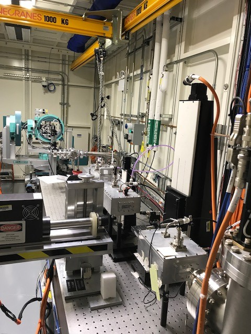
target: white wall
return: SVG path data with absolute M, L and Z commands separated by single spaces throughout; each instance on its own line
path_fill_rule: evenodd
M 219 65 L 216 86 L 216 90 L 221 103 L 221 109 L 220 124 L 227 124 L 227 116 L 230 98 L 233 96 L 234 82 L 237 58 L 240 48 L 240 33 L 242 29 L 243 9 L 243 1 L 231 0 L 187 0 L 174 7 L 171 15 L 182 17 L 183 23 L 171 29 L 169 40 L 169 46 L 167 63 L 208 50 L 213 49 L 219 54 Z M 212 54 L 206 54 L 179 64 L 169 67 L 169 84 L 164 103 L 163 114 L 172 114 L 170 125 L 177 126 L 178 100 L 187 99 L 190 92 L 189 88 L 182 85 L 183 79 L 189 74 L 195 73 L 204 77 L 212 83 L 215 64 L 215 60 Z M 126 58 L 126 50 L 122 50 L 117 56 L 112 56 L 106 61 L 105 68 L 106 94 L 111 94 L 110 106 L 112 115 L 120 116 L 121 111 L 122 93 L 118 91 L 117 73 L 129 67 L 128 73 L 133 73 L 132 55 L 127 63 Z M 137 114 L 139 83 L 136 76 L 133 92 L 131 90 L 131 78 L 125 99 L 126 103 L 125 109 L 127 113 Z M 168 165 L 173 160 L 173 154 L 165 148 L 159 148 L 152 166 L 158 169 Z M 175 138 L 176 128 L 162 126 L 161 130 L 160 143 L 175 146 Z M 144 77 L 141 101 L 141 112 L 146 112 L 147 83 L 148 73 Z M 152 41 L 145 51 L 144 70 L 151 70 L 150 61 L 153 46 Z M 109 131 L 108 121 L 105 121 L 102 134 L 103 142 L 106 142 Z M 137 51 L 134 70 L 139 73 L 141 51 Z M 144 29 L 147 36 L 151 34 L 153 27 L 152 23 Z M 172 175 L 172 167 L 165 172 L 170 178 Z M 131 49 L 134 48 L 135 33 L 132 37 Z M 130 152 L 130 147 L 126 143 L 126 150 Z M 208 95 L 211 100 L 211 95 L 209 91 Z M 143 32 L 137 32 L 139 36 Z M 226 83 L 228 88 L 224 89 Z M 137 46 L 141 43 L 140 39 Z
M 69 65 L 72 60 L 68 55 L 64 56 L 55 52 L 35 51 L 29 50 L 25 56 L 25 51 L 20 48 L 16 48 L 0 47 L 0 95 L 1 99 L 0 116 L 0 128 L 2 128 L 2 116 L 14 114 L 16 110 L 21 110 L 23 121 L 34 117 L 35 108 L 41 108 L 48 109 L 48 112 L 57 116 L 63 119 L 62 108 L 62 77 L 59 72 L 63 75 L 67 84 L 65 88 L 65 100 L 67 112 L 67 119 L 65 126 L 73 128 L 73 134 L 76 138 L 75 143 L 75 148 L 85 150 L 89 149 L 90 136 L 92 132 L 92 124 L 90 114 L 93 110 L 94 76 L 94 70 L 93 66 L 85 67 L 75 72 L 69 71 Z M 46 77 L 47 80 L 55 83 L 56 87 L 56 91 L 51 93 L 42 87 L 41 82 L 41 77 Z M 15 70 L 13 66 L 34 68 L 32 71 Z M 15 172 L 17 177 L 22 175 L 22 171 L 17 167 Z M 28 74 L 29 76 L 25 81 L 24 76 Z M 46 73 L 41 73 L 42 69 Z M 8 67 L 2 68 L 7 65 Z

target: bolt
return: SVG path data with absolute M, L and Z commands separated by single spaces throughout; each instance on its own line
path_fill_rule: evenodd
M 222 295 L 222 293 L 219 289 L 217 292 L 217 295 L 221 297 Z
M 209 300 L 209 304 L 214 304 L 215 303 L 214 299 L 210 298 Z
M 225 240 L 225 245 L 228 246 L 232 246 L 233 244 L 233 240 L 229 239 Z
M 251 243 L 251 238 L 245 238 L 244 243 L 250 245 Z
M 228 84 L 224 84 L 223 88 L 225 91 L 228 90 L 229 86 Z
M 205 311 L 205 312 L 207 316 L 210 312 L 209 309 L 208 309 Z
M 233 236 L 235 236 L 235 238 L 238 234 L 239 230 L 235 229 L 233 232 Z
M 231 249 L 232 252 L 237 254 L 241 253 L 241 252 L 238 246 L 232 246 Z
M 246 261 L 251 261 L 251 255 L 243 255 L 243 259 Z

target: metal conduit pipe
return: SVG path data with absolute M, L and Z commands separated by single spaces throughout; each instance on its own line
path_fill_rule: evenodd
M 141 55 L 141 59 L 140 72 L 140 76 L 139 81 L 140 79 L 139 88 L 138 102 L 137 115 L 137 123 L 139 123 L 140 119 L 140 113 L 141 99 L 143 84 L 143 74 L 144 70 L 145 54 L 145 35 L 143 32 L 142 37 L 142 43 L 141 48 L 142 46 Z
M 217 77 L 218 69 L 219 57 L 217 52 L 215 50 L 211 49 L 210 49 L 190 56 L 182 58 L 179 59 L 168 63 L 164 66 L 164 70 L 167 71 L 167 67 L 171 66 L 172 65 L 178 64 L 185 61 L 202 55 L 210 53 L 214 55 L 215 59 L 215 66 L 213 79 L 212 84 L 212 85 L 215 90 Z
M 61 76 L 62 82 L 61 100 L 60 105 L 61 103 L 61 109 L 62 119 L 65 125 L 66 124 L 67 126 L 67 116 L 68 100 L 68 96 L 66 96 L 65 91 L 66 86 L 68 86 L 69 79 L 67 74 L 65 72 L 55 71 L 50 71 L 50 74 L 56 74 Z M 39 69 L 35 68 L 28 67 L 5 65 L 1 65 L 0 63 L 0 68 L 5 69 L 21 71 L 33 71 L 39 73 L 43 73 L 48 74 L 48 70 Z M 67 101 L 65 101 L 65 96 L 67 97 Z

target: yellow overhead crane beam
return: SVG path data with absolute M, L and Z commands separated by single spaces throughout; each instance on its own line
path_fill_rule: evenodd
M 26 9 L 22 7 L 14 5 L 0 5 L 0 21 L 7 23 L 17 24 L 22 25 L 36 27 L 45 29 L 56 30 L 68 33 L 107 38 L 112 38 L 113 34 L 112 23 L 92 19 L 88 19 L 83 20 L 83 18 L 75 15 L 73 15 L 51 11 L 43 10 L 34 8 L 30 9 Z
M 132 34 L 153 20 L 182 1 L 183 0 L 165 0 L 167 1 L 159 0 L 145 0 L 138 5 L 124 20 L 123 27 L 123 33 L 130 31 Z
M 109 39 L 112 39 L 113 35 L 113 23 L 109 21 L 103 21 L 85 18 L 69 14 L 61 13 L 33 8 L 29 9 L 14 5 L 0 5 L 0 21 L 8 23 L 30 26 L 52 30 L 56 30 L 68 33 L 91 36 L 92 37 L 101 37 Z M 183 0 L 143 0 L 124 20 L 122 31 L 122 36 L 129 32 L 133 33 L 182 1 Z M 79 57 L 71 64 L 71 70 L 74 70 L 82 66 L 94 58 L 95 49 L 99 46 L 98 41 L 96 41 Z
M 83 66 L 89 62 L 94 59 L 95 51 L 95 49 L 99 48 L 99 41 L 97 40 L 86 49 L 83 54 L 76 59 L 76 60 L 72 62 L 71 66 L 71 70 L 73 71 Z
M 124 20 L 122 30 L 122 34 L 124 35 L 128 32 L 134 33 L 135 32 L 156 18 L 182 1 L 183 0 L 143 0 Z M 94 58 L 94 54 L 95 50 L 98 46 L 98 42 L 95 42 L 80 56 L 71 64 L 71 70 L 73 71 L 78 68 L 86 64 Z

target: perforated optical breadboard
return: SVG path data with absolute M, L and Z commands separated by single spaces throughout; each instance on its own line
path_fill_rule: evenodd
M 191 318 L 187 323 L 187 313 L 185 303 L 185 298 L 179 295 L 174 299 L 170 299 L 167 325 L 166 329 L 160 326 L 161 302 L 158 302 L 154 305 L 146 309 L 142 301 L 147 291 L 132 274 L 132 270 L 131 265 L 125 262 L 119 263 L 114 263 L 108 256 L 104 256 L 104 263 L 106 270 L 115 272 L 117 276 L 118 289 L 123 300 L 123 305 L 95 311 L 90 311 L 88 305 L 87 298 L 82 298 L 69 301 L 65 304 L 66 319 L 68 324 L 68 329 L 70 334 L 87 333 L 95 334 L 112 333 L 121 334 L 146 333 L 144 334 L 157 333 L 188 334 L 192 333 L 191 327 L 192 323 Z M 170 287 L 170 296 L 175 295 L 180 285 Z

